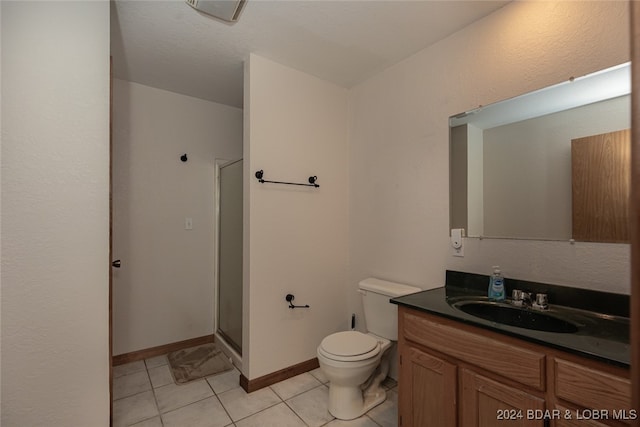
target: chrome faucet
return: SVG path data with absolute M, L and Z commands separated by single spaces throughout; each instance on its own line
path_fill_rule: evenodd
M 512 305 L 520 307 L 529 307 L 533 309 L 540 310 L 548 310 L 548 295 L 543 293 L 536 294 L 535 302 L 534 300 L 533 302 L 531 293 L 516 289 L 512 290 L 512 297 L 511 301 Z
M 521 290 L 515 289 L 512 292 L 512 303 L 514 306 L 523 307 L 531 306 L 531 294 L 527 292 Z
M 548 308 L 548 296 L 547 294 L 539 293 L 540 294 L 536 294 L 536 298 L 535 302 L 532 303 L 532 308 L 538 310 L 547 310 Z

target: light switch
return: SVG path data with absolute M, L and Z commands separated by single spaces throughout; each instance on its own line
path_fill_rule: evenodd
M 185 220 L 185 230 L 192 230 L 193 226 L 192 222 L 192 218 L 188 217 L 186 217 Z

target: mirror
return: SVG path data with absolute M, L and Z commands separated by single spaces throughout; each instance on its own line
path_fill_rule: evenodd
M 449 118 L 450 134 L 450 228 L 464 228 L 468 237 L 590 241 L 628 243 L 628 209 L 630 170 L 630 64 L 628 63 L 514 98 L 455 115 Z

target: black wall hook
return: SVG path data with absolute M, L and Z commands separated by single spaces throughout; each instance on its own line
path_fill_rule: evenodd
M 292 302 L 294 299 L 295 298 L 293 294 L 287 294 L 285 298 L 286 301 L 289 302 L 289 307 L 290 309 L 301 308 L 310 308 L 310 306 L 308 305 L 294 305 Z
M 187 155 L 186 153 L 182 155 L 181 154 L 180 160 L 183 162 L 187 162 L 188 158 L 187 159 Z

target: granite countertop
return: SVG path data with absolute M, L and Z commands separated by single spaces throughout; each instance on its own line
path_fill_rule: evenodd
M 450 302 L 465 298 L 474 297 L 481 298 L 485 297 L 489 276 L 475 275 L 469 279 L 469 273 L 452 272 L 448 270 L 446 286 L 391 299 L 391 303 L 458 321 L 504 334 L 619 366 L 629 368 L 630 361 L 628 304 L 624 305 L 625 297 L 628 302 L 628 296 L 569 288 L 558 286 L 506 279 L 505 283 L 508 293 L 515 289 L 538 292 L 542 291 L 549 294 L 550 312 L 570 313 L 582 325 L 576 333 L 562 333 L 533 330 L 497 323 L 468 314 L 451 306 Z M 575 301 L 574 306 L 567 306 L 566 301 Z M 603 300 L 608 302 L 608 309 L 604 310 Z M 593 310 L 595 304 L 599 310 Z M 554 306 L 553 301 L 559 302 Z

